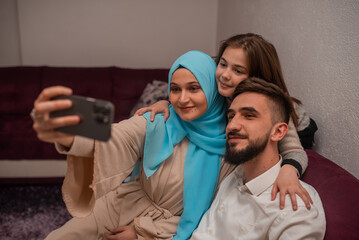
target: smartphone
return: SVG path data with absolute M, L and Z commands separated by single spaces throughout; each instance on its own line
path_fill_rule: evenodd
M 74 135 L 78 135 L 89 138 L 94 139 L 101 141 L 108 141 L 111 136 L 111 124 L 113 123 L 114 115 L 114 106 L 111 102 L 92 98 L 79 96 L 75 95 L 61 95 L 53 98 L 52 100 L 63 99 L 68 99 L 72 101 L 72 106 L 68 109 L 50 112 L 50 118 L 65 116 L 74 115 L 80 116 L 80 123 L 76 125 L 61 127 L 55 129 L 55 130 Z

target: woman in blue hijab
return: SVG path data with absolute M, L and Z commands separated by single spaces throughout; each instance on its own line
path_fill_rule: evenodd
M 216 63 L 207 55 L 198 51 L 191 51 L 178 58 L 172 66 L 169 73 L 169 94 L 172 105 L 170 105 L 170 116 L 165 124 L 163 116 L 156 117 L 154 122 L 150 122 L 150 113 L 143 114 L 147 121 L 146 140 L 145 145 L 143 165 L 147 177 L 150 177 L 160 164 L 171 155 L 173 151 L 173 147 L 186 137 L 189 141 L 189 145 L 186 156 L 184 170 L 183 202 L 184 210 L 180 219 L 175 239 L 185 239 L 189 238 L 192 232 L 197 226 L 203 214 L 209 207 L 212 201 L 216 188 L 221 165 L 221 158 L 225 151 L 225 132 L 226 122 L 225 117 L 224 98 L 218 92 L 215 80 Z M 191 72 L 197 80 L 206 98 L 207 106 L 205 113 L 199 117 L 190 121 L 186 121 L 181 118 L 182 114 L 181 110 L 174 111 L 176 108 L 173 102 L 177 84 L 173 86 L 172 79 L 176 71 L 180 71 L 181 67 Z M 180 91 L 184 92 L 186 87 L 185 85 Z
M 100 142 L 75 136 L 69 145 L 61 146 L 59 138 L 53 140 L 61 153 L 67 154 L 67 169 L 62 191 L 67 208 L 74 218 L 50 234 L 46 239 L 102 239 L 104 234 L 109 239 L 188 239 L 199 224 L 202 216 L 210 206 L 220 180 L 230 173 L 234 167 L 221 161 L 225 150 L 225 131 L 226 123 L 224 97 L 218 94 L 215 78 L 216 65 L 213 59 L 200 51 L 190 51 L 178 58 L 171 67 L 169 74 L 170 117 L 165 123 L 163 115 L 156 115 L 154 122 L 150 121 L 150 113 L 131 118 L 112 125 L 112 136 L 109 142 Z M 50 99 L 67 89 L 58 87 L 47 90 Z M 42 104 L 55 104 L 50 101 L 42 101 Z M 51 128 L 51 121 L 46 125 Z M 130 175 L 131 179 L 125 180 Z

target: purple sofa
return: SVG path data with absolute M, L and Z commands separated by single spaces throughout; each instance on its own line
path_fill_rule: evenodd
M 64 159 L 64 156 L 57 153 L 51 144 L 40 142 L 32 128 L 32 121 L 29 114 L 33 106 L 34 101 L 43 88 L 56 85 L 62 85 L 67 86 L 73 89 L 74 94 L 107 100 L 111 101 L 115 106 L 115 122 L 128 118 L 131 110 L 139 99 L 146 85 L 154 80 L 167 81 L 169 69 L 132 69 L 113 67 L 101 67 L 81 68 L 59 67 L 5 67 L 0 69 L 0 138 L 0 159 L 40 159 Z
M 328 159 L 322 156 L 313 150 L 306 150 L 309 160 L 307 170 L 302 176 L 302 180 L 313 186 L 318 192 L 321 198 L 326 215 L 327 226 L 325 240 L 352 239 L 350 240 L 359 239 L 359 208 L 357 204 L 359 203 L 359 180 L 342 168 Z
M 29 116 L 34 100 L 43 88 L 54 85 L 64 85 L 74 89 L 74 94 L 109 100 L 115 104 L 115 122 L 129 117 L 131 110 L 138 101 L 146 85 L 154 80 L 167 81 L 168 69 L 130 69 L 115 67 L 97 67 L 81 68 L 59 67 L 43 67 L 0 67 L 0 159 L 10 159 L 14 160 L 25 159 L 64 159 L 64 156 L 57 154 L 52 144 L 43 143 L 38 140 L 32 128 L 32 121 Z M 327 224 L 325 239 L 329 240 L 346 239 L 359 239 L 359 207 L 355 204 L 359 202 L 359 180 L 342 168 L 313 150 L 306 150 L 309 158 L 309 165 L 303 176 L 302 180 L 310 184 L 317 189 L 321 197 L 326 214 Z

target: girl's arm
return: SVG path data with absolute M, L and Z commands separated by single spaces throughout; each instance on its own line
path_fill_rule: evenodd
M 272 200 L 274 200 L 277 194 L 278 190 L 280 191 L 280 208 L 283 209 L 285 204 L 285 195 L 290 194 L 293 210 L 297 210 L 297 204 L 296 195 L 302 198 L 308 209 L 310 209 L 310 204 L 312 201 L 308 193 L 302 186 L 299 181 L 299 178 L 305 170 L 307 166 L 308 162 L 308 158 L 305 152 L 302 147 L 294 125 L 292 120 L 290 120 L 289 124 L 288 132 L 284 138 L 279 142 L 279 151 L 283 158 L 282 167 L 278 176 L 273 186 L 272 193 Z
M 158 113 L 163 113 L 164 115 L 164 120 L 166 121 L 169 117 L 169 109 L 168 104 L 169 106 L 169 101 L 165 100 L 161 100 L 155 103 L 150 106 L 138 109 L 135 113 L 134 115 L 138 114 L 140 116 L 146 112 L 151 111 L 151 117 L 150 119 L 153 123 L 155 115 Z
M 296 168 L 298 172 L 298 175 L 300 178 L 306 169 L 308 164 L 308 157 L 301 144 L 297 133 L 296 128 L 292 120 L 290 120 L 288 126 L 288 131 L 284 138 L 279 142 L 279 151 L 280 153 L 283 157 L 283 161 L 282 165 L 288 164 L 291 165 Z

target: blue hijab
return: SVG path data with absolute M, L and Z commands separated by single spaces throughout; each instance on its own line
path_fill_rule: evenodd
M 147 120 L 145 144 L 144 148 L 143 167 L 145 173 L 148 179 L 157 170 L 161 163 L 167 159 L 173 152 L 173 148 L 177 144 L 186 136 L 189 140 L 189 146 L 186 155 L 184 170 L 183 202 L 184 210 L 180 218 L 177 230 L 177 234 L 173 239 L 188 239 L 197 227 L 205 211 L 209 208 L 214 196 L 217 185 L 221 164 L 221 158 L 225 151 L 225 130 L 226 124 L 224 99 L 218 92 L 215 77 L 216 65 L 212 58 L 205 54 L 199 51 L 190 51 L 179 57 L 172 66 L 169 73 L 169 86 L 173 74 L 178 68 L 182 67 L 187 69 L 192 72 L 198 81 L 206 97 L 207 103 L 207 109 L 205 113 L 197 119 L 190 121 L 185 121 L 181 119 L 170 104 L 170 118 L 165 122 L 162 114 L 156 116 L 154 122 L 150 122 L 150 112 L 143 115 Z

